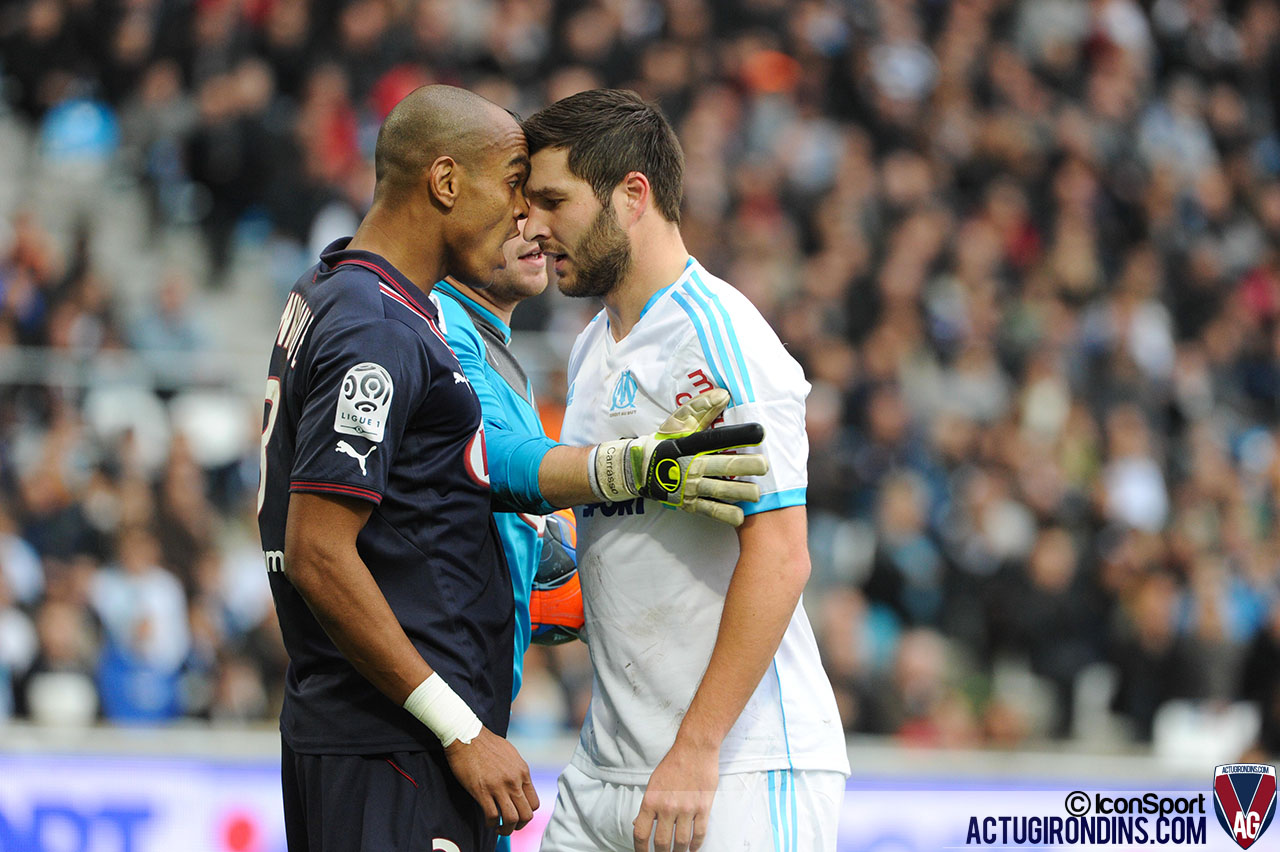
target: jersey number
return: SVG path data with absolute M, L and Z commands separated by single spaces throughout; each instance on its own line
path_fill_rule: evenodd
M 262 433 L 260 448 L 260 479 L 257 497 L 257 510 L 260 515 L 264 504 L 267 481 L 267 455 L 268 445 L 277 420 L 281 387 L 281 380 L 276 377 L 269 377 L 266 385 L 265 404 L 268 408 L 266 423 Z
M 461 852 L 460 847 L 452 841 L 441 838 L 434 839 L 432 848 L 433 852 Z

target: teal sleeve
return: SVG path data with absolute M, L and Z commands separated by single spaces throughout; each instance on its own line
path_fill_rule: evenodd
M 557 507 L 547 502 L 540 492 L 539 481 L 540 465 L 546 453 L 558 443 L 543 435 L 524 435 L 491 423 L 486 416 L 486 437 L 491 489 L 495 510 L 513 511 L 546 514 L 556 511 Z
M 543 498 L 539 486 L 539 469 L 543 456 L 558 443 L 544 435 L 531 405 L 511 392 L 502 378 L 491 371 L 485 359 L 485 344 L 463 308 L 446 295 L 441 294 L 440 302 L 445 320 L 445 336 L 481 404 L 485 426 L 486 454 L 494 510 L 548 514 L 558 509 Z M 529 411 L 508 411 L 508 406 L 525 406 Z

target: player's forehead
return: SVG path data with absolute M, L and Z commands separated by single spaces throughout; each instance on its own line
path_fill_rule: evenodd
M 507 121 L 501 122 L 491 130 L 483 151 L 483 158 L 486 166 L 506 172 L 528 170 L 529 162 L 527 143 L 523 132 L 515 121 L 504 115 Z
M 525 189 L 526 195 L 532 199 L 554 196 L 566 197 L 581 192 L 591 192 L 591 187 L 586 181 L 571 172 L 568 165 L 568 147 L 541 149 L 530 157 L 530 173 Z

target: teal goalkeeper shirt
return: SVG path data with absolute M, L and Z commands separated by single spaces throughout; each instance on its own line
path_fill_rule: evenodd
M 481 403 L 485 428 L 486 455 L 495 519 L 511 573 L 515 602 L 515 648 L 512 698 L 518 693 L 522 678 L 522 659 L 530 641 L 529 597 L 541 553 L 542 515 L 556 510 L 544 500 L 538 488 L 538 470 L 545 453 L 557 443 L 546 437 L 539 418 L 530 381 L 508 349 L 510 330 L 496 315 L 446 282 L 439 282 L 431 296 L 439 308 L 439 325 Z

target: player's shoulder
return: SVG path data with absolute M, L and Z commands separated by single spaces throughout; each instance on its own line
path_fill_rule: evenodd
M 728 327 L 748 326 L 756 334 L 763 328 L 772 331 L 756 306 L 739 290 L 730 283 L 708 271 L 695 259 L 672 295 L 672 300 L 692 322 L 705 321 Z
M 671 289 L 665 309 L 668 316 L 677 317 L 687 330 L 684 334 L 669 333 L 670 339 L 682 342 L 672 350 L 672 357 L 705 362 L 717 384 L 729 390 L 737 403 L 752 402 L 769 395 L 769 388 L 806 388 L 803 370 L 787 350 L 771 326 L 751 301 L 731 284 L 709 272 L 694 260 Z
M 602 335 L 608 330 L 609 322 L 606 309 L 602 307 L 591 319 L 579 334 L 577 340 L 578 341 L 597 339 L 602 339 Z
M 301 292 L 318 316 L 323 316 L 330 326 L 353 325 L 377 322 L 386 318 L 385 296 L 381 293 L 381 282 L 378 274 L 358 266 L 346 264 L 331 268 L 316 266 L 309 281 L 300 281 L 295 290 Z
M 729 283 L 709 272 L 695 260 L 686 270 L 686 274 L 671 287 L 669 297 L 663 300 L 663 312 L 668 320 L 688 331 L 679 338 L 698 348 L 712 348 L 748 362 L 776 358 L 783 346 L 776 333 L 753 303 L 740 291 Z M 655 332 L 669 339 L 673 338 L 672 328 L 662 329 L 662 323 L 655 323 Z
M 321 264 L 313 267 L 294 288 L 302 292 L 315 310 L 331 317 L 333 321 L 365 321 L 383 314 L 379 275 L 360 266 L 346 264 L 330 267 Z
M 322 352 L 350 348 L 398 349 L 403 353 L 427 348 L 420 330 L 429 324 L 429 314 L 421 307 L 386 287 L 376 273 L 354 266 L 343 265 L 327 272 L 321 266 L 314 275 L 299 282 L 290 297 L 300 296 L 308 311 L 314 313 L 314 329 L 310 336 Z

